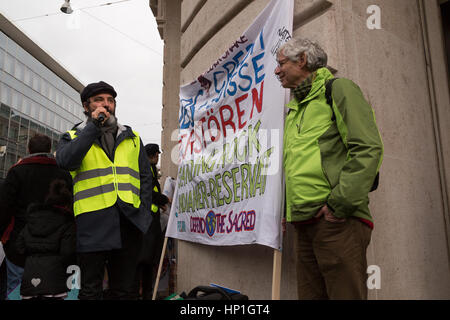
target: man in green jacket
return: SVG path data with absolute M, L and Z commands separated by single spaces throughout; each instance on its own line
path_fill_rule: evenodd
M 298 295 L 300 299 L 367 299 L 367 269 L 366 250 L 370 241 L 373 222 L 368 206 L 369 202 L 368 196 L 381 165 L 383 146 L 375 121 L 373 110 L 364 97 L 359 87 L 349 79 L 337 79 L 332 84 L 331 103 L 327 103 L 326 94 L 326 85 L 333 76 L 326 67 L 328 55 L 315 43 L 306 39 L 292 39 L 279 48 L 277 55 L 278 66 L 275 71 L 283 88 L 291 88 L 293 98 L 288 104 L 288 113 L 285 120 L 284 137 L 284 166 L 286 181 L 286 221 L 295 225 L 296 255 L 298 279 Z

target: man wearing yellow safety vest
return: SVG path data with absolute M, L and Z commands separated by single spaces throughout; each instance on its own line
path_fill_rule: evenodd
M 107 266 L 111 299 L 133 299 L 137 298 L 133 289 L 138 257 L 141 247 L 143 235 L 147 232 L 153 218 L 151 207 L 152 201 L 152 176 L 148 160 L 141 140 L 138 134 L 129 127 L 119 124 L 115 115 L 117 93 L 111 85 L 101 81 L 87 85 L 81 93 L 81 99 L 87 119 L 63 135 L 57 147 L 56 159 L 59 166 L 70 171 L 73 179 L 74 201 L 73 209 L 76 218 L 78 263 L 81 270 L 81 284 L 78 296 L 80 300 L 101 299 L 105 264 Z
M 158 144 L 151 143 L 144 146 L 149 161 L 152 175 L 152 183 L 153 187 L 152 192 L 152 210 L 154 219 L 144 238 L 137 271 L 138 274 L 137 283 L 138 288 L 140 279 L 142 282 L 142 300 L 151 300 L 153 292 L 152 288 L 154 271 L 153 270 L 154 266 L 158 265 L 161 254 L 163 242 L 163 235 L 160 222 L 160 209 L 166 210 L 169 200 L 165 195 L 161 193 L 161 188 L 158 179 L 158 171 L 156 166 L 158 162 L 160 152 Z

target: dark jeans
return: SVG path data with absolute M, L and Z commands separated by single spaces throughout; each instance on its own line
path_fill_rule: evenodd
M 134 286 L 136 276 L 137 262 L 143 235 L 142 232 L 133 225 L 125 218 L 121 217 L 121 226 L 122 248 L 113 250 L 96 252 L 78 253 L 78 261 L 81 271 L 81 283 L 78 298 L 81 300 L 98 300 L 103 298 L 103 283 L 105 266 L 107 267 L 109 283 L 109 293 L 107 298 L 113 300 L 133 300 L 137 299 Z

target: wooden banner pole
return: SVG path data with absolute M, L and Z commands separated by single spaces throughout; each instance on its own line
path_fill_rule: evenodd
M 152 300 L 155 300 L 158 289 L 159 282 L 161 273 L 162 267 L 164 260 L 166 249 L 167 245 L 168 237 L 165 237 L 161 255 L 160 261 L 158 269 L 157 277 L 155 283 Z
M 280 300 L 281 275 L 282 257 L 282 252 L 279 250 L 274 249 L 274 259 L 273 268 L 272 289 L 272 300 Z

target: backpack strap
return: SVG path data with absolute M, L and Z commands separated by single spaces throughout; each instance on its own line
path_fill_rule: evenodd
M 325 89 L 326 87 L 325 95 L 327 103 L 331 108 L 333 113 L 332 119 L 330 120 L 334 121 L 335 119 L 335 115 L 333 109 L 332 90 L 332 85 L 335 80 L 340 79 L 338 78 L 333 78 L 325 82 Z

